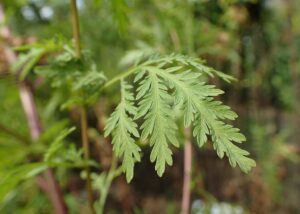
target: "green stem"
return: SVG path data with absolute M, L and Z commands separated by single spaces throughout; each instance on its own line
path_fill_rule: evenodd
M 109 189 L 114 178 L 120 175 L 122 171 L 121 168 L 117 168 L 117 159 L 114 155 L 112 158 L 112 163 L 109 171 L 106 177 L 101 194 L 99 201 L 99 210 L 98 210 L 100 214 L 104 213 L 105 203 L 108 195 Z
M 121 81 L 121 79 L 124 79 L 132 74 L 138 69 L 141 67 L 137 66 L 132 68 L 126 72 L 119 75 L 118 75 L 106 83 L 103 88 L 106 88 L 110 86 L 119 81 Z
M 71 0 L 70 5 L 71 3 L 72 21 L 73 35 L 74 43 L 76 52 L 76 56 L 79 60 L 81 58 L 81 54 L 80 37 L 80 30 L 79 23 L 78 12 L 76 2 L 76 0 Z
M 76 57 L 80 60 L 82 56 L 81 55 L 80 34 L 79 22 L 78 13 L 76 2 L 76 0 L 70 0 L 72 16 L 73 36 L 76 53 Z M 90 158 L 90 147 L 88 139 L 88 126 L 86 109 L 83 105 L 80 110 L 81 123 L 81 127 L 82 145 L 84 153 L 84 158 L 87 163 Z M 94 202 L 92 184 L 90 171 L 90 167 L 87 165 L 85 168 L 87 175 L 87 186 L 88 200 L 90 211 L 92 214 L 96 213 L 93 206 L 93 200 Z
M 81 107 L 81 113 L 80 111 L 81 119 L 81 131 L 82 141 L 82 145 L 84 152 L 84 158 L 86 161 L 87 163 L 90 158 L 90 151 L 88 137 L 87 128 L 88 130 L 87 120 L 86 109 L 83 107 Z M 87 184 L 88 200 L 90 209 L 93 214 L 95 213 L 95 211 L 93 207 L 93 200 L 94 202 L 93 196 L 93 192 L 91 179 L 90 168 L 87 164 L 85 168 L 87 175 Z

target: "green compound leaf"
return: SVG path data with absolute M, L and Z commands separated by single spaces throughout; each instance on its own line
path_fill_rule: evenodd
M 183 123 L 184 127 L 193 126 L 193 134 L 200 148 L 207 142 L 209 136 L 211 137 L 214 148 L 220 158 L 227 156 L 231 165 L 234 167 L 237 165 L 245 172 L 249 172 L 251 168 L 255 166 L 255 161 L 248 157 L 249 153 L 235 145 L 234 143 L 241 143 L 246 140 L 239 130 L 231 125 L 224 123 L 228 120 L 235 120 L 238 115 L 229 108 L 213 98 L 224 92 L 213 85 L 206 84 L 200 77 L 204 74 L 211 76 L 216 75 L 228 82 L 234 79 L 223 73 L 205 66 L 201 60 L 176 54 L 172 54 L 164 57 L 154 56 L 138 65 L 135 69 L 136 73 L 133 84 L 137 84 L 136 98 L 126 90 L 134 88 L 121 81 L 122 100 L 108 121 L 105 130 L 105 136 L 113 132 L 113 140 L 114 150 L 117 156 L 123 156 L 123 166 L 127 176 L 127 181 L 132 180 L 134 163 L 140 160 L 140 149 L 134 142 L 134 138 L 139 138 L 137 125 L 133 120 L 141 120 L 142 122 L 140 127 L 141 135 L 140 139 L 144 141 L 148 139 L 152 148 L 150 156 L 151 162 L 155 162 L 155 168 L 159 176 L 162 176 L 167 165 L 173 165 L 171 145 L 178 147 L 179 144 L 176 137 L 177 127 L 174 115 L 174 108 L 179 109 L 183 116 Z M 137 107 L 133 106 L 137 102 Z

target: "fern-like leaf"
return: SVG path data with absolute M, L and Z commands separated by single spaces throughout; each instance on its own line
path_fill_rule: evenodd
M 238 116 L 227 106 L 223 105 L 220 101 L 214 100 L 215 97 L 223 93 L 223 91 L 205 83 L 199 78 L 204 74 L 211 76 L 217 75 L 227 81 L 231 81 L 233 78 L 223 73 L 205 66 L 201 60 L 176 54 L 172 54 L 169 56 L 161 57 L 157 55 L 152 57 L 148 60 L 140 63 L 134 70 L 136 74 L 134 82 L 138 84 L 136 99 L 130 93 L 126 95 L 126 90 L 122 89 L 122 100 L 109 120 L 106 129 L 106 135 L 114 131 L 113 138 L 114 150 L 118 156 L 124 155 L 124 159 L 123 163 L 127 175 L 131 180 L 133 173 L 133 164 L 140 158 L 139 153 L 139 148 L 135 145 L 132 136 L 139 137 L 136 124 L 133 120 L 141 119 L 142 123 L 140 127 L 142 141 L 148 139 L 152 148 L 150 160 L 155 163 L 155 168 L 159 176 L 163 175 L 166 165 L 172 165 L 172 151 L 170 145 L 178 146 L 176 135 L 177 126 L 174 115 L 174 108 L 178 109 L 183 115 L 184 127 L 193 126 L 193 135 L 196 139 L 197 143 L 201 148 L 207 141 L 210 135 L 216 152 L 221 159 L 226 155 L 229 159 L 230 164 L 234 167 L 238 165 L 242 171 L 247 172 L 255 166 L 255 162 L 248 157 L 249 153 L 234 144 L 245 141 L 245 137 L 241 134 L 237 128 L 225 123 L 228 120 L 234 120 Z M 134 107 L 134 101 L 138 102 L 138 108 Z M 127 114 L 134 115 L 134 119 Z M 130 89 L 127 84 L 125 88 Z
M 215 101 L 211 98 L 222 93 L 222 91 L 210 85 L 206 85 L 200 82 L 198 75 L 188 70 L 180 73 L 173 73 L 178 70 L 172 68 L 164 69 L 153 67 L 152 71 L 165 80 L 169 85 L 169 87 L 175 89 L 175 99 L 183 104 L 184 120 L 184 124 L 187 128 L 194 120 L 194 129 L 193 133 L 200 147 L 207 141 L 207 136 L 208 134 L 212 135 L 213 143 L 219 157 L 222 158 L 226 154 L 229 159 L 231 165 L 234 167 L 238 164 L 244 172 L 248 172 L 251 168 L 255 166 L 255 162 L 246 156 L 250 154 L 246 151 L 234 145 L 232 142 L 240 143 L 245 140 L 245 137 L 239 133 L 239 130 L 221 121 L 223 119 L 234 119 L 238 116 L 229 108 L 218 101 Z M 196 122 L 195 118 L 199 119 Z
M 139 103 L 138 113 L 136 116 L 137 119 L 142 117 L 144 118 L 144 122 L 141 127 L 142 131 L 142 140 L 144 140 L 150 135 L 150 144 L 153 148 L 150 157 L 151 162 L 157 161 L 156 162 L 155 168 L 159 176 L 161 176 L 165 170 L 165 164 L 172 165 L 172 152 L 169 146 L 169 142 L 178 147 L 178 143 L 175 132 L 177 128 L 176 124 L 172 115 L 172 110 L 170 104 L 172 101 L 172 97 L 168 94 L 167 87 L 163 83 L 162 79 L 157 76 L 155 72 L 151 72 L 151 70 L 146 68 L 147 75 L 144 80 L 140 81 L 140 86 L 138 89 L 138 93 L 137 98 L 142 99 Z
M 137 110 L 133 103 L 134 98 L 132 93 L 127 91 L 133 88 L 125 82 L 121 80 L 121 90 L 122 94 L 121 101 L 117 107 L 108 120 L 105 129 L 105 136 L 107 136 L 111 133 L 113 134 L 113 138 L 112 142 L 113 146 L 113 149 L 118 157 L 123 157 L 123 162 L 122 164 L 123 170 L 126 174 L 126 178 L 128 182 L 133 178 L 133 171 L 135 162 L 140 161 L 140 150 L 139 146 L 135 142 L 134 137 L 140 137 L 137 128 L 137 124 L 133 120 L 132 116 L 136 115 Z

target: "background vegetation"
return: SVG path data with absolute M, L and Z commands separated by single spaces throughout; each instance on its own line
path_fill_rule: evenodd
M 300 126 L 299 108 L 300 76 L 300 5 L 297 0 L 126 0 L 78 0 L 82 52 L 86 61 L 84 69 L 104 72 L 90 80 L 88 75 L 83 80 L 74 76 L 68 79 L 68 71 L 78 65 L 68 58 L 73 54 L 70 2 L 66 0 L 0 0 L 3 12 L 0 24 L 0 213 L 52 213 L 52 206 L 37 175 L 47 167 L 43 164 L 35 165 L 40 160 L 51 161 L 55 176 L 59 182 L 70 213 L 87 213 L 88 209 L 85 182 L 87 175 L 82 170 L 88 165 L 82 156 L 80 130 L 80 103 L 91 106 L 87 109 L 88 127 L 87 137 L 91 143 L 91 156 L 93 160 L 89 162 L 94 191 L 95 207 L 102 209 L 106 198 L 105 213 L 179 213 L 182 194 L 183 172 L 183 145 L 174 151 L 173 166 L 167 168 L 163 177 L 159 179 L 149 158 L 150 151 L 148 147 L 143 148 L 142 162 L 136 165 L 134 179 L 128 184 L 125 177 L 117 167 L 118 162 L 112 154 L 110 139 L 103 137 L 104 127 L 108 117 L 119 101 L 119 89 L 117 85 L 97 93 L 98 85 L 125 71 L 138 60 L 156 53 L 163 54 L 180 53 L 202 58 L 209 66 L 235 77 L 237 81 L 229 84 L 217 78 L 209 78 L 209 82 L 224 90 L 226 95 L 219 97 L 240 116 L 235 122 L 248 140 L 241 146 L 249 151 L 257 166 L 248 174 L 243 174 L 238 168 L 231 168 L 227 160 L 220 160 L 209 143 L 200 150 L 193 146 L 191 196 L 191 213 L 198 213 L 226 213 L 234 213 L 266 213 L 299 213 L 300 184 L 299 143 L 300 136 L 298 130 Z M 28 124 L 20 98 L 22 87 L 32 92 L 44 133 L 35 138 Z M 63 54 L 44 57 L 45 54 L 62 47 L 66 50 Z M 49 64 L 57 70 L 55 74 L 46 71 Z M 78 91 L 88 80 L 92 83 L 82 91 Z M 179 130 L 179 142 L 184 140 L 183 130 Z M 96 94 L 85 101 L 84 94 Z M 66 63 L 69 67 L 61 67 L 61 62 Z M 12 48 L 17 58 L 12 57 Z M 68 88 L 75 85 L 71 93 Z

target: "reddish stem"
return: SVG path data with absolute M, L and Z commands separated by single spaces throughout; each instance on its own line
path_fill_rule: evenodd
M 183 192 L 181 208 L 181 214 L 187 214 L 189 213 L 190 203 L 190 198 L 191 190 L 190 192 L 191 180 L 192 158 L 192 151 L 191 136 L 191 132 L 190 128 L 186 128 L 185 131 L 185 136 L 186 140 L 184 148 L 184 167 L 183 186 Z
M 39 120 L 38 115 L 34 101 L 32 94 L 29 87 L 25 82 L 21 82 L 19 85 L 19 87 L 20 97 L 25 114 L 26 115 L 32 140 L 35 141 L 39 138 L 42 132 L 42 129 L 41 124 Z
M 29 126 L 32 140 L 37 140 L 40 136 L 42 132 L 41 124 L 39 119 L 38 114 L 36 107 L 31 90 L 25 82 L 22 82 L 19 87 L 20 93 L 21 102 L 25 112 Z M 43 189 L 48 196 L 55 210 L 55 213 L 60 214 L 64 214 L 68 213 L 66 204 L 65 204 L 62 191 L 53 173 L 52 169 L 47 169 L 42 175 L 43 179 L 45 180 L 47 185 L 43 185 Z

